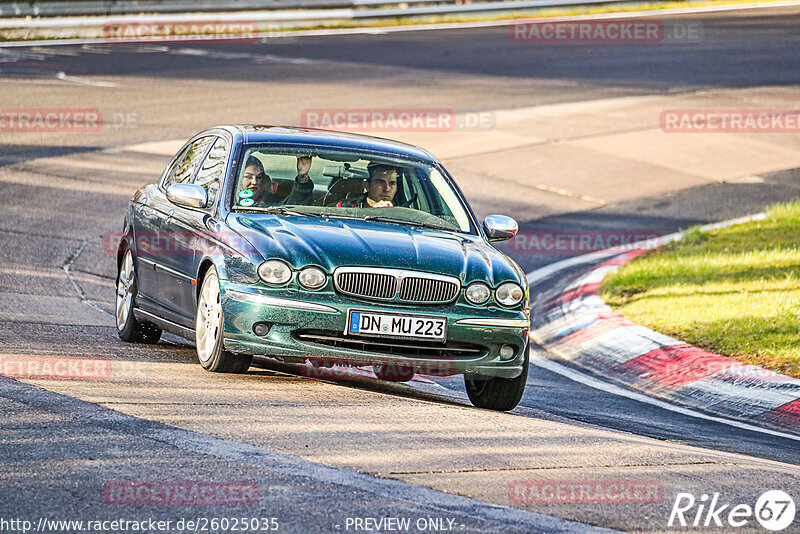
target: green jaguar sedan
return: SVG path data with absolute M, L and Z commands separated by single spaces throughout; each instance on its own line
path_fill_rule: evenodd
M 209 371 L 246 373 L 255 355 L 316 367 L 338 364 L 371 368 L 379 380 L 408 381 L 417 373 L 440 376 L 463 375 L 468 396 L 476 407 L 505 411 L 516 407 L 525 389 L 529 354 L 529 290 L 521 267 L 491 244 L 515 236 L 518 224 L 511 218 L 494 214 L 479 223 L 451 176 L 431 154 L 417 147 L 373 137 L 310 129 L 264 126 L 220 126 L 203 131 L 189 140 L 173 158 L 157 182 L 140 188 L 129 204 L 117 256 L 116 323 L 122 340 L 155 344 L 164 329 L 196 342 L 198 362 Z

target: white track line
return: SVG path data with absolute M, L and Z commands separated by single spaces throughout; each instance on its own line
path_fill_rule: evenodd
M 719 423 L 750 431 L 767 434 L 800 442 L 800 436 L 789 434 L 719 417 L 709 415 L 651 397 L 648 395 L 628 390 L 558 363 L 553 360 L 532 356 L 529 363 L 540 367 L 585 385 L 608 393 L 655 406 L 684 415 Z
M 84 85 L 100 87 L 117 87 L 117 83 L 110 82 L 93 80 L 76 76 L 72 76 L 68 75 L 64 72 L 59 72 L 55 75 L 56 79 L 81 85 Z
M 375 35 L 390 33 L 416 31 L 451 30 L 509 26 L 514 24 L 535 22 L 540 23 L 555 21 L 594 20 L 635 18 L 690 14 L 800 6 L 800 0 L 786 0 L 788 1 L 721 6 L 713 6 L 609 13 L 558 17 L 509 19 L 465 22 L 422 24 L 413 25 L 311 30 L 281 30 L 263 33 L 258 36 L 266 40 L 285 38 L 331 36 L 360 34 Z M 0 42 L 0 48 L 36 46 L 49 46 L 104 43 L 111 44 L 126 44 L 122 41 L 110 42 L 108 38 L 89 38 L 87 39 L 60 39 L 29 41 Z M 181 22 L 181 15 L 160 16 L 160 20 L 168 19 L 173 22 Z M 125 17 L 118 17 L 114 20 L 121 20 Z M 225 42 L 224 39 L 212 42 Z M 207 39 L 198 39 L 208 43 Z M 184 39 L 179 42 L 189 42 Z

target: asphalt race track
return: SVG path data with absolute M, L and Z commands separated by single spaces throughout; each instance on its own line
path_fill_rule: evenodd
M 752 505 L 765 490 L 795 491 L 800 485 L 800 438 L 747 430 L 677 412 L 630 397 L 628 390 L 565 377 L 581 371 L 558 361 L 559 374 L 536 363 L 553 357 L 537 349 L 522 404 L 508 415 L 472 409 L 460 380 L 418 378 L 408 384 L 388 384 L 356 374 L 341 380 L 308 379 L 306 370 L 261 359 L 243 376 L 211 375 L 196 365 L 193 344 L 169 335 L 156 347 L 123 344 L 117 337 L 112 316 L 115 267 L 109 240 L 119 231 L 126 202 L 139 186 L 155 180 L 182 140 L 217 123 L 301 124 L 305 109 L 448 108 L 461 117 L 489 117 L 489 126 L 445 132 L 375 132 L 421 144 L 440 156 L 456 177 L 479 217 L 499 211 L 516 217 L 523 233 L 575 230 L 664 234 L 694 225 L 755 213 L 771 203 L 800 198 L 800 133 L 684 134 L 659 131 L 659 113 L 666 109 L 797 109 L 800 98 L 800 7 L 780 7 L 665 17 L 662 23 L 702 28 L 700 39 L 661 43 L 543 44 L 513 42 L 506 27 L 272 39 L 265 42 L 112 43 L 0 48 L 1 109 L 88 109 L 102 112 L 102 124 L 92 131 L 0 131 L 0 357 L 86 357 L 110 364 L 111 372 L 96 380 L 0 379 L 0 521 L 148 519 L 176 521 L 217 517 L 277 518 L 278 532 L 402 531 L 397 525 L 368 522 L 390 517 L 411 518 L 408 531 L 509 532 L 584 532 L 595 528 L 650 532 L 689 531 L 667 523 L 677 493 L 720 494 L 720 502 Z M 527 502 L 513 496 L 515 482 L 532 481 L 655 481 L 663 492 L 655 501 L 635 504 Z M 142 482 L 165 485 L 188 482 L 247 485 L 257 497 L 230 502 L 167 504 L 122 502 L 108 495 L 118 484 Z M 527 272 L 578 253 L 537 251 L 505 246 Z M 754 519 L 737 531 L 764 532 Z M 43 531 L 78 531 L 45 524 Z M 696 531 L 731 531 L 713 524 Z

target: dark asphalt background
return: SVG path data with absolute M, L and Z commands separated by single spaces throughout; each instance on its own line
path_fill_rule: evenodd
M 420 93 L 448 82 L 448 76 L 496 75 L 492 86 L 455 85 L 438 94 L 450 94 L 451 107 L 459 109 L 496 109 L 628 95 L 689 92 L 703 89 L 765 86 L 788 87 L 800 85 L 800 12 L 763 10 L 683 17 L 678 20 L 703 23 L 703 42 L 656 45 L 645 48 L 625 45 L 517 46 L 509 41 L 507 28 L 431 31 L 370 36 L 320 37 L 247 44 L 190 44 L 194 48 L 230 53 L 264 54 L 321 61 L 304 67 L 279 61 L 256 64 L 235 58 L 222 62 L 199 56 L 133 52 L 132 45 L 105 45 L 103 54 L 77 54 L 0 63 L 0 74 L 10 79 L 47 78 L 60 70 L 74 76 L 105 75 L 162 78 L 177 85 L 190 81 L 281 81 L 312 85 L 318 80 L 349 82 L 356 88 L 372 74 L 368 84 L 391 85 L 393 80 L 382 75 L 387 66 L 414 69 L 409 77 Z M 258 469 L 250 471 L 240 463 L 226 463 L 167 447 L 163 451 L 127 432 L 87 423 L 76 403 L 74 418 L 52 401 L 26 404 L 15 387 L 0 381 L 0 392 L 16 391 L 2 400 L 0 452 L 4 467 L 0 492 L 3 513 L 12 510 L 20 516 L 43 515 L 36 501 L 46 498 L 62 502 L 46 515 L 65 517 L 64 510 L 87 503 L 81 513 L 95 512 L 96 496 L 86 499 L 89 489 L 95 492 L 103 480 L 168 474 L 175 479 L 218 477 L 225 480 L 255 480 L 270 492 L 275 508 L 258 512 L 282 515 L 289 531 L 335 530 L 323 519 L 335 509 L 351 515 L 389 515 L 408 506 L 408 499 L 371 501 L 369 513 L 357 503 L 367 501 L 354 490 L 327 487 Z M 558 418 L 670 441 L 800 465 L 798 442 L 697 419 L 599 391 L 533 366 L 519 413 L 535 417 L 540 410 Z M 761 184 L 717 184 L 580 212 L 521 221 L 522 227 L 565 228 L 651 228 L 667 233 L 689 226 L 754 213 L 772 203 L 800 197 L 800 173 L 796 170 L 769 174 Z M 27 143 L 1 145 L 0 166 L 38 157 L 91 150 L 120 143 L 112 136 L 88 145 L 43 139 Z M 190 120 L 177 124 L 167 118 L 152 136 L 162 139 L 191 134 L 208 123 L 203 109 L 195 109 Z M 517 257 L 527 271 L 565 257 Z M 27 195 L 23 188 L 3 187 L 7 203 Z M 32 459 L 41 460 L 39 472 L 15 472 L 14 465 L 29 465 Z M 3 342 L 13 344 L 16 339 L 13 328 L 3 328 Z M 2 54 L 37 54 L 35 50 L 13 49 Z M 488 527 L 471 517 L 470 529 L 480 530 Z M 142 106 L 159 96 L 141 92 Z M 239 99 L 239 95 L 209 95 L 209 99 Z M 305 503 L 305 513 L 297 520 L 298 503 Z M 148 141 L 148 132 L 140 132 L 134 141 Z M 421 508 L 418 513 L 435 513 Z

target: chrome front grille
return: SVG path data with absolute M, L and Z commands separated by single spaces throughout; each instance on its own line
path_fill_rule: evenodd
M 334 273 L 334 281 L 336 289 L 342 294 L 362 298 L 409 303 L 432 304 L 439 304 L 451 302 L 458 296 L 461 286 L 459 278 L 429 273 L 392 269 L 357 267 L 339 267 Z
M 336 275 L 336 284 L 341 292 L 347 294 L 356 296 L 386 300 L 393 299 L 397 291 L 397 279 L 388 274 L 361 272 L 343 272 Z
M 412 302 L 428 303 L 443 302 L 448 302 L 454 299 L 457 295 L 460 288 L 459 284 L 449 281 L 437 279 L 432 279 L 420 277 L 408 277 L 402 279 L 400 293 L 400 300 Z

